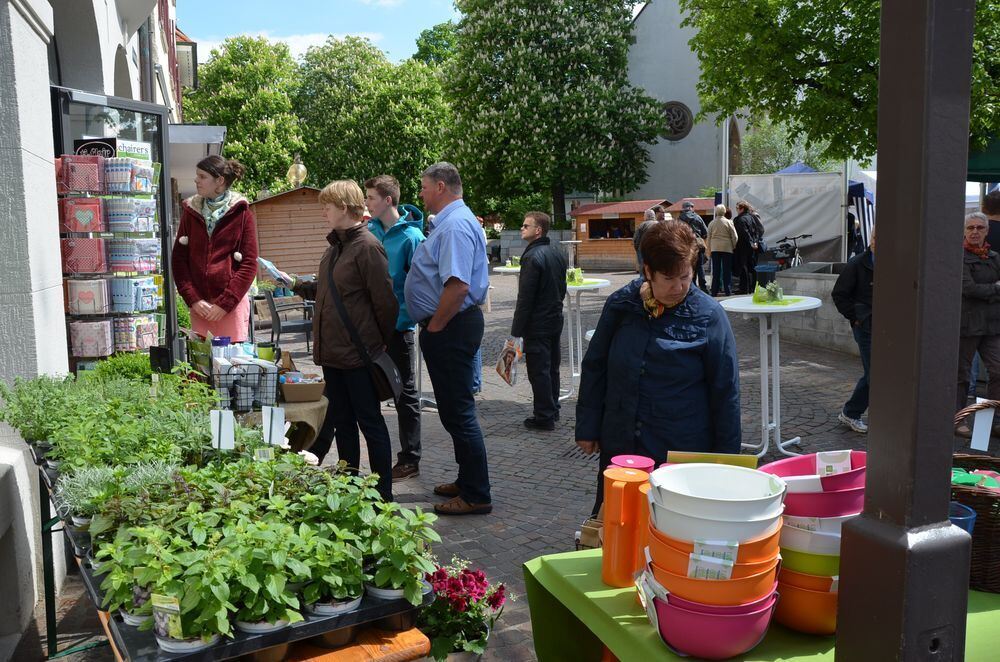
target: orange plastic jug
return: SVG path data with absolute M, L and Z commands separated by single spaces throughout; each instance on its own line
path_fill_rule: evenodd
M 642 529 L 648 526 L 648 509 L 644 520 L 642 503 L 646 498 L 639 488 L 648 481 L 649 474 L 643 471 L 616 467 L 610 467 L 604 471 L 604 537 L 602 555 L 602 579 L 605 584 L 617 587 L 626 587 L 633 584 L 636 571 L 640 568 L 638 549 Z

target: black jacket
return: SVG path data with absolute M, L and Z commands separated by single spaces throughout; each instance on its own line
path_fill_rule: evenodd
M 964 250 L 962 291 L 961 336 L 983 336 L 1000 335 L 1000 257 L 997 252 L 990 250 L 986 260 Z
M 559 248 L 552 245 L 548 236 L 543 236 L 528 245 L 521 257 L 517 302 L 510 334 L 515 337 L 545 337 L 561 334 L 563 326 L 563 302 L 567 290 L 566 282 L 567 258 Z
M 749 255 L 753 253 L 753 244 L 757 242 L 757 232 L 755 224 L 751 215 L 749 212 L 742 212 L 733 220 L 734 226 L 737 232 L 738 240 L 734 253 L 744 255 Z
M 688 210 L 682 212 L 679 216 L 679 220 L 687 223 L 698 237 L 705 239 L 708 233 L 707 227 L 702 218 L 693 211 Z
M 838 310 L 853 326 L 855 322 L 860 322 L 862 328 L 870 332 L 871 326 L 874 274 L 874 260 L 872 251 L 868 249 L 849 260 L 844 271 L 838 278 L 832 291 L 832 297 Z

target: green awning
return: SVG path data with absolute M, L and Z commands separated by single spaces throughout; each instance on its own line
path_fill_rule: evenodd
M 967 181 L 984 182 L 1000 182 L 1000 139 L 994 139 L 985 150 L 980 152 L 970 153 L 968 161 L 968 170 Z

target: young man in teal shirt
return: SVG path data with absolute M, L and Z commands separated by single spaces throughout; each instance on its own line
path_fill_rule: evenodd
M 414 320 L 409 317 L 404 295 L 405 282 L 416 247 L 426 239 L 422 231 L 424 215 L 413 205 L 399 205 L 400 189 L 398 181 L 390 175 L 380 175 L 365 181 L 366 203 L 372 218 L 367 226 L 374 236 L 382 242 L 388 257 L 389 272 L 399 307 L 395 333 L 387 351 L 399 369 L 403 384 L 402 392 L 396 403 L 401 450 L 396 464 L 392 470 L 392 479 L 396 481 L 418 475 L 421 451 L 419 395 L 415 388 Z

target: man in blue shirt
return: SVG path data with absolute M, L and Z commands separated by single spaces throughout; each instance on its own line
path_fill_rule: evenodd
M 389 273 L 393 283 L 393 290 L 400 306 L 394 334 L 387 351 L 399 370 L 403 387 L 399 398 L 395 401 L 401 450 L 396 464 L 392 469 L 392 480 L 396 481 L 419 475 L 419 464 L 421 453 L 419 395 L 415 389 L 414 368 L 415 361 L 414 344 L 415 321 L 409 316 L 404 297 L 404 284 L 416 249 L 425 238 L 422 231 L 424 215 L 414 205 L 399 205 L 400 191 L 398 180 L 390 175 L 381 175 L 365 180 L 366 204 L 372 217 L 368 225 L 370 232 L 381 241 L 387 253 Z
M 429 213 L 435 215 L 433 230 L 415 252 L 405 284 L 405 300 L 409 314 L 421 327 L 420 344 L 432 384 L 442 424 L 452 437 L 459 469 L 456 481 L 434 487 L 434 493 L 451 499 L 435 506 L 435 512 L 446 515 L 487 514 L 492 510 L 486 450 L 477 415 L 472 383 L 474 356 L 483 339 L 484 319 L 479 306 L 485 299 L 489 284 L 484 236 L 474 214 L 464 203 L 461 179 L 456 167 L 441 161 L 426 169 L 421 178 L 421 197 Z

